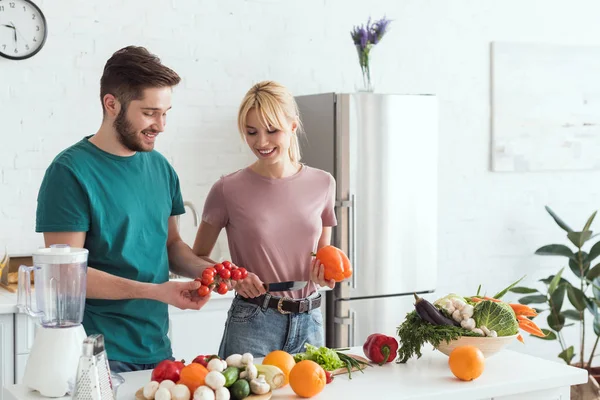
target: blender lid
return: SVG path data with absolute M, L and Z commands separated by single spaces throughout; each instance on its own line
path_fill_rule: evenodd
M 71 247 L 65 244 L 55 244 L 57 245 L 52 245 L 48 248 L 41 248 L 33 252 L 34 264 L 66 264 L 87 262 L 89 250 L 82 248 Z

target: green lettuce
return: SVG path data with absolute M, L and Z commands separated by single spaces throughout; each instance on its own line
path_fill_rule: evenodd
M 516 318 L 516 315 L 510 305 L 502 302 L 482 301 L 475 306 L 473 313 L 473 318 L 475 321 L 477 327 L 485 326 L 487 329 L 496 331 L 498 336 L 510 336 L 518 333 L 518 322 Z
M 303 360 L 311 360 L 315 362 L 328 371 L 332 371 L 339 368 L 346 366 L 340 359 L 337 353 L 333 350 L 329 348 L 325 347 L 317 347 L 307 343 L 305 345 L 306 353 L 299 353 L 294 355 L 295 362 L 299 362 Z

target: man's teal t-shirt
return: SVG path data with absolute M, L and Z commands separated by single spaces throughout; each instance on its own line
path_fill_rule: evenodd
M 142 282 L 161 283 L 168 281 L 169 267 L 167 250 L 168 220 L 170 216 L 184 214 L 184 207 L 177 175 L 166 159 L 158 151 L 139 152 L 129 157 L 121 157 L 103 151 L 88 141 L 87 137 L 57 155 L 47 170 L 38 195 L 36 232 L 86 232 L 85 248 L 89 249 L 88 266 L 121 277 Z M 129 300 L 110 300 L 86 299 L 83 325 L 88 335 L 99 333 L 104 335 L 109 360 L 146 364 L 158 362 L 172 356 L 171 344 L 168 336 L 168 311 L 167 304 L 152 300 L 139 299 Z

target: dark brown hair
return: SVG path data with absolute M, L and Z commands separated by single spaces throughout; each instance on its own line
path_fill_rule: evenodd
M 101 103 L 106 94 L 113 94 L 126 110 L 130 101 L 141 99 L 143 90 L 147 88 L 168 87 L 176 86 L 182 80 L 177 73 L 171 69 L 163 65 L 157 56 L 149 52 L 146 48 L 137 46 L 129 46 L 116 51 L 106 63 L 104 69 L 100 82 L 100 93 Z

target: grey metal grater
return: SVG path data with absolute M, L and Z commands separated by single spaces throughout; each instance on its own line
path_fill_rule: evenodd
M 96 334 L 88 337 L 83 341 L 82 354 L 79 361 L 75 389 L 73 398 L 77 400 L 114 400 L 110 370 L 104 344 L 104 337 L 100 334 Z

